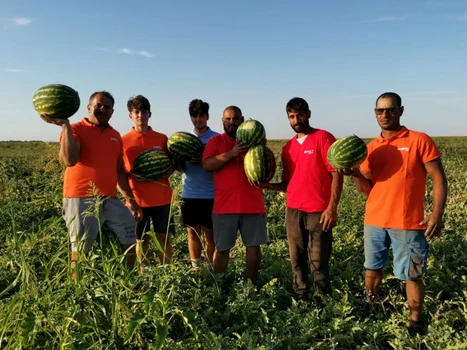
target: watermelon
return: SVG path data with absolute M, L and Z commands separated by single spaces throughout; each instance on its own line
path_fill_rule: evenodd
M 142 181 L 153 181 L 158 180 L 167 176 L 173 169 L 173 163 L 171 159 L 165 152 L 158 150 L 148 150 L 139 154 L 134 161 L 133 168 L 130 173 Z
M 204 148 L 202 143 L 198 137 L 190 133 L 181 131 L 173 134 L 168 138 L 167 146 L 169 151 L 174 153 L 180 156 L 183 160 L 188 161 L 193 160 L 191 159 L 196 158 L 201 159 Z
M 337 140 L 332 144 L 328 150 L 327 158 L 331 166 L 337 170 L 348 169 L 352 168 L 357 167 L 366 159 L 367 155 L 367 148 L 366 144 L 362 139 L 355 135 L 351 135 Z
M 236 140 L 245 142 L 248 146 L 250 148 L 263 143 L 266 137 L 265 129 L 263 125 L 257 120 L 250 119 L 241 123 L 238 128 L 236 132 Z
M 275 173 L 276 169 L 276 163 L 274 154 L 271 149 L 266 146 L 262 145 L 258 145 L 249 149 L 246 154 L 244 158 L 244 167 L 245 173 L 247 177 L 250 181 L 269 182 L 273 177 Z
M 33 97 L 33 104 L 35 111 L 41 115 L 45 115 L 53 119 L 68 119 L 77 112 L 80 106 L 80 100 L 78 92 L 68 86 L 59 84 L 51 84 L 42 87 L 36 91 Z

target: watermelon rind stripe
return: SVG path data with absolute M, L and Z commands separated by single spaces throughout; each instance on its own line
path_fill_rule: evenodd
M 366 143 L 356 135 L 352 135 L 340 139 L 334 142 L 329 149 L 327 157 L 330 165 L 334 168 L 338 170 L 343 169 L 353 168 L 359 166 L 366 158 L 368 153 Z
M 42 87 L 36 91 L 33 97 L 33 105 L 35 110 L 40 114 L 49 116 L 51 118 L 58 118 L 65 119 L 70 117 L 76 113 L 80 106 L 80 101 L 78 92 L 68 86 L 59 84 L 51 84 Z
M 276 164 L 274 154 L 271 149 L 266 146 L 259 145 L 253 147 L 248 150 L 245 156 L 244 161 L 244 167 L 247 178 L 251 181 L 269 182 L 273 177 L 275 173 L 276 169 Z

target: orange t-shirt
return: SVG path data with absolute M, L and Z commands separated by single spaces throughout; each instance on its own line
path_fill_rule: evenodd
M 147 150 L 155 149 L 167 152 L 167 136 L 161 133 L 154 132 L 150 126 L 148 132 L 144 133 L 137 132 L 133 127 L 130 132 L 126 134 L 122 137 L 123 141 L 123 159 L 126 172 L 129 173 L 133 166 L 134 161 L 139 154 Z M 168 178 L 164 178 L 154 182 L 149 182 L 141 181 L 129 175 L 129 183 L 136 201 L 140 207 L 150 207 L 166 205 L 171 203 L 172 197 L 172 190 Z
M 263 189 L 252 186 L 249 182 L 244 169 L 244 162 L 245 152 L 232 159 L 224 165 L 221 169 L 214 172 L 214 199 L 213 214 L 262 214 L 266 213 L 265 207 Z M 229 151 L 235 146 L 236 141 L 225 133 L 212 137 L 207 143 L 203 155 L 203 160 Z
M 427 173 L 424 164 L 439 158 L 441 154 L 434 142 L 429 136 L 424 133 L 413 131 L 403 127 L 398 133 L 388 140 L 380 136 L 368 144 L 368 157 L 360 166 L 363 175 L 372 180 L 373 185 L 366 203 L 365 224 L 385 228 L 412 230 L 421 230 L 425 228 L 419 224 L 424 219 L 424 205 Z
M 89 122 L 88 118 L 83 118 L 81 122 L 71 124 L 73 136 L 80 145 L 80 152 L 78 164 L 66 168 L 64 178 L 63 194 L 65 198 L 83 198 L 97 195 L 117 197 L 116 189 L 117 185 L 117 164 L 118 158 L 122 156 L 122 140 L 120 134 L 114 129 L 110 125 L 102 131 L 99 127 Z M 61 133 L 59 141 L 61 144 L 62 138 Z

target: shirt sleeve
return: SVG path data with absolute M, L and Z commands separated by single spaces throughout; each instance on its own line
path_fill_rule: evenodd
M 78 130 L 76 126 L 72 124 L 71 126 L 72 132 L 72 134 L 75 139 L 78 143 L 81 143 L 81 139 L 80 139 Z M 61 144 L 63 136 L 63 130 L 60 134 L 59 139 L 59 143 Z
M 359 169 L 360 167 L 360 171 L 366 178 L 370 179 L 371 178 L 372 170 L 372 166 L 370 160 L 370 154 L 372 150 L 371 144 L 367 145 L 367 156 L 365 160 L 360 164 Z
M 440 157 L 441 153 L 432 138 L 427 135 L 428 134 L 422 133 L 421 132 L 418 142 L 418 152 L 420 160 L 424 163 L 426 163 L 436 159 Z
M 327 155 L 330 147 L 336 140 L 336 139 L 331 133 L 327 132 L 324 133 L 323 141 L 321 144 L 322 149 L 321 150 L 322 159 L 326 167 L 329 172 L 334 172 L 336 171 L 329 163 Z
M 202 158 L 202 160 L 204 160 L 213 156 L 220 155 L 218 146 L 217 137 L 212 137 L 207 143 L 204 150 Z
M 281 155 L 282 165 L 282 181 L 290 181 L 291 174 L 290 163 L 291 165 L 291 160 L 289 150 L 289 144 L 287 144 L 283 147 Z
M 168 142 L 168 137 L 165 135 L 163 135 L 162 143 L 162 147 L 163 151 L 167 153 L 168 155 L 169 153 L 167 144 Z

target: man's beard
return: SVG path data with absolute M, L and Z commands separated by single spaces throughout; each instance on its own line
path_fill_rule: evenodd
M 224 130 L 226 134 L 230 137 L 235 138 L 236 136 L 237 127 L 233 128 L 233 131 L 231 128 L 230 130 L 224 126 Z

